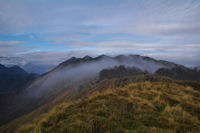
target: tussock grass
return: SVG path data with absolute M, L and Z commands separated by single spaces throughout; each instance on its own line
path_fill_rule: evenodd
M 158 76 L 146 75 L 141 76 L 118 78 L 114 79 L 99 81 L 91 86 L 82 90 L 76 95 L 70 95 L 71 93 L 65 93 L 47 105 L 41 107 L 37 110 L 16 120 L 5 126 L 7 128 L 0 128 L 0 132 L 8 133 L 13 132 L 17 128 L 15 132 L 20 133 L 139 133 L 188 133 L 196 133 L 200 132 L 200 87 L 200 83 L 196 82 L 182 81 L 176 81 Z M 49 109 L 54 106 L 55 106 L 50 112 Z
M 155 82 L 143 81 L 145 82 L 131 83 L 126 84 L 122 87 L 118 87 L 115 89 L 105 89 L 105 91 L 101 92 L 93 90 L 89 97 L 73 101 L 73 102 L 63 104 L 54 108 L 51 112 L 47 114 L 45 118 L 36 123 L 19 128 L 17 133 L 22 133 L 26 131 L 35 133 L 39 132 L 46 133 L 58 133 L 62 132 L 69 133 L 130 133 L 138 132 L 151 133 L 159 132 L 158 133 L 195 132 L 200 132 L 200 123 L 199 116 L 200 104 L 198 101 L 200 92 L 188 86 L 184 86 L 174 83 L 169 83 L 161 81 Z

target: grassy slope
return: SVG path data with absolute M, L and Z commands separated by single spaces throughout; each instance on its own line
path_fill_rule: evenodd
M 71 133 L 97 133 L 108 132 L 112 133 L 125 132 L 129 133 L 130 132 L 200 132 L 200 91 L 196 90 L 199 86 L 199 83 L 176 81 L 171 80 L 171 79 L 152 76 L 140 76 L 136 77 L 130 77 L 118 79 L 106 80 L 100 82 L 84 90 L 78 95 L 72 98 L 74 100 L 57 106 L 51 111 L 48 113 L 40 115 L 41 113 L 29 114 L 7 125 L 7 127 L 3 129 L 11 129 L 16 126 L 20 127 L 17 131 L 18 133 L 37 132 L 47 132 L 58 133 L 62 132 Z M 35 118 L 33 123 L 22 126 L 25 122 L 30 122 L 29 118 L 31 119 Z M 195 87 L 195 90 L 191 87 L 190 86 Z

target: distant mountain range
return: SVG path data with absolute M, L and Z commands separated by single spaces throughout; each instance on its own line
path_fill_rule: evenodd
M 0 64 L 5 65 L 7 67 L 18 66 L 22 68 L 29 73 L 33 73 L 42 74 L 50 70 L 53 66 L 45 65 L 37 65 L 26 60 L 20 57 L 0 57 Z
M 28 73 L 18 66 L 6 67 L 5 66 L 0 64 L 0 94 L 10 92 L 8 91 L 12 91 L 13 94 L 16 91 L 21 91 L 19 90 L 26 87 L 28 82 L 30 83 L 31 81 L 37 77 L 37 75 L 35 74 L 30 74 Z
M 110 78 L 118 78 L 126 76 L 145 75 L 155 75 L 166 76 L 170 77 L 174 79 L 183 80 L 190 80 L 199 81 L 199 73 L 197 71 L 175 63 L 161 60 L 156 60 L 152 58 L 144 56 L 136 55 L 121 55 L 113 57 L 102 55 L 94 58 L 89 56 L 87 56 L 80 58 L 73 57 L 60 64 L 49 72 L 45 73 L 30 82 L 27 87 L 23 88 L 20 94 L 15 95 L 11 100 L 9 106 L 9 111 L 5 104 L 0 113 L 0 123 L 2 124 L 29 112 L 44 105 L 50 104 L 53 100 L 56 104 L 61 103 L 70 97 L 77 95 L 85 88 L 96 82 Z M 21 59 L 21 63 L 24 64 L 23 62 Z

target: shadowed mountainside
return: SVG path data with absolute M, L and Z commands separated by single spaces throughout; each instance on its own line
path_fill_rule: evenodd
M 38 75 L 32 74 L 30 74 L 25 71 L 19 67 L 18 66 L 6 67 L 5 66 L 0 64 L 0 91 L 1 95 L 3 93 L 9 93 L 9 91 L 15 92 L 17 91 L 21 91 L 18 89 L 20 89 L 27 85 L 27 83 L 33 80 Z
M 16 100 L 17 98 L 17 102 L 19 99 L 16 97 L 21 94 L 26 87 L 38 77 L 38 75 L 34 74 L 30 74 L 24 71 L 24 70 L 17 66 L 15 66 L 8 68 L 2 65 L 0 65 L 0 108 L 1 106 L 0 115 L 0 124 L 4 123 L 11 118 L 16 118 L 12 116 L 17 114 L 17 110 L 16 112 L 14 107 L 12 110 L 11 105 L 15 106 Z M 10 112 L 14 112 L 13 115 L 11 114 L 10 113 Z M 19 102 L 18 104 L 20 104 Z

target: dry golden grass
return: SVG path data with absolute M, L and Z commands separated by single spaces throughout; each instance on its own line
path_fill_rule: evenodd
M 123 82 L 116 80 L 111 80 L 108 85 L 106 81 L 105 81 L 84 90 L 71 101 L 55 107 L 48 113 L 36 116 L 35 120 L 28 125 L 21 126 L 17 131 L 19 133 L 27 132 L 40 133 L 58 133 L 62 132 L 71 133 L 121 133 L 119 132 L 128 133 L 135 133 L 139 132 L 144 133 L 174 133 L 178 132 L 191 133 L 196 133 L 200 132 L 200 103 L 199 101 L 200 91 L 194 89 L 190 86 L 180 84 L 167 79 L 163 79 L 154 81 L 142 80 L 138 82 L 134 82 L 130 80 L 126 81 L 123 78 Z

